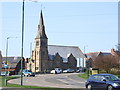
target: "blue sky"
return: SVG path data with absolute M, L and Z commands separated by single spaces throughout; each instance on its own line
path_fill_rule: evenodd
M 115 44 L 116 46 L 118 42 L 118 3 L 116 2 L 41 2 L 36 2 L 38 3 L 30 2 L 25 2 L 25 23 L 24 44 L 24 56 L 29 58 L 30 54 L 30 44 L 32 41 L 32 47 L 34 50 L 34 43 L 36 35 L 37 34 L 40 15 L 41 7 L 43 10 L 43 14 L 47 37 L 48 35 L 48 44 L 51 45 L 55 45 L 74 46 L 79 46 L 82 51 L 84 51 L 84 46 L 86 46 L 85 52 L 92 52 L 103 51 L 110 52 L 110 48 L 115 48 Z M 3 56 L 5 56 L 6 42 L 6 38 L 9 37 L 19 37 L 17 38 L 11 38 L 9 39 L 9 43 L 8 56 L 21 56 L 21 9 L 22 3 L 20 2 L 3 2 L 0 4 L 2 12 L 1 10 L 2 15 L 0 15 L 0 19 L 2 22 L 1 28 L 2 40 L 2 46 L 0 46 L 0 48 L 2 51 Z M 42 8 L 41 6 L 42 3 Z

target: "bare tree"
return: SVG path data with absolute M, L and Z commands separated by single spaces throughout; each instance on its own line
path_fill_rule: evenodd
M 105 70 L 108 74 L 112 68 L 116 68 L 118 65 L 118 63 L 116 57 L 112 55 L 107 55 L 105 56 L 98 56 L 94 62 L 92 63 L 94 63 L 94 67 L 97 68 Z

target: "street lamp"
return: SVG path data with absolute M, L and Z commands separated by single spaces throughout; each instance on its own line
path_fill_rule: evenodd
M 22 76 L 23 64 L 22 66 L 23 60 L 23 49 L 24 37 L 24 1 L 26 0 L 23 0 L 22 11 L 22 39 L 21 37 L 22 41 L 21 52 L 21 64 L 20 77 L 20 82 L 21 86 L 23 85 L 22 82 L 23 84 L 22 80 Z
M 7 62 L 8 49 L 8 40 L 11 38 L 18 38 L 16 37 L 7 37 L 6 48 L 6 57 L 5 62 L 6 66 L 5 67 L 5 85 L 7 85 L 7 78 L 6 80 L 7 76 L 7 72 L 6 67 L 7 69 L 7 64 L 8 60 Z
M 88 45 L 85 45 L 84 48 L 84 56 L 85 54 L 86 47 L 88 47 Z M 83 60 L 83 68 L 84 66 L 84 58 Z
M 24 4 L 25 0 L 23 0 L 22 5 L 22 36 L 21 41 L 22 39 L 21 50 L 21 64 L 20 77 L 20 81 L 21 87 L 23 84 L 23 79 L 22 75 L 23 67 L 23 50 L 24 38 L 24 7 L 25 5 Z M 36 1 L 37 0 L 33 0 L 35 3 Z M 32 0 L 30 0 L 28 1 L 32 1 Z
M 85 53 L 86 47 L 88 47 L 88 45 L 87 45 L 85 46 L 84 47 L 84 55 Z

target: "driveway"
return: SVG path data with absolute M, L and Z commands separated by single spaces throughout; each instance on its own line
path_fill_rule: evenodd
M 85 88 L 85 80 L 80 78 L 76 75 L 78 75 L 78 73 L 64 73 L 62 74 L 41 74 L 37 75 L 34 77 L 23 77 L 23 85 L 35 86 L 48 87 L 63 88 Z M 7 82 L 10 82 L 8 83 L 20 84 L 20 79 L 14 79 Z

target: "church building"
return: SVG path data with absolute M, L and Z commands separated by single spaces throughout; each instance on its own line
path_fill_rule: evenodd
M 40 19 L 38 27 L 38 30 L 35 40 L 36 41 L 35 48 L 32 52 L 31 60 L 27 61 L 27 69 L 29 69 L 33 71 L 34 72 L 48 72 L 53 69 L 56 68 L 60 68 L 64 70 L 65 69 L 71 68 L 73 69 L 77 69 L 77 64 L 79 60 L 79 65 L 82 65 L 80 66 L 85 67 L 85 57 L 81 50 L 80 51 L 79 47 L 75 46 L 68 46 L 52 45 L 48 45 L 48 38 L 45 32 L 45 27 L 43 17 L 42 11 L 41 9 Z

